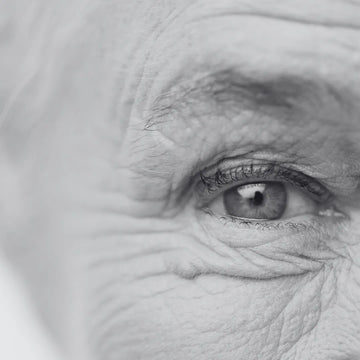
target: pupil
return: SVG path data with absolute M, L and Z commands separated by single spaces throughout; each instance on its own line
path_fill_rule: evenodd
M 287 193 L 285 185 L 280 182 L 272 181 L 274 182 L 252 183 L 246 184 L 237 187 L 231 188 L 224 193 L 223 198 L 223 203 L 227 214 L 239 218 L 247 219 L 276 220 L 281 218 L 285 211 L 287 204 Z
M 264 198 L 264 197 L 262 193 L 258 191 L 256 191 L 253 199 L 253 203 L 255 206 L 259 206 L 263 204 Z

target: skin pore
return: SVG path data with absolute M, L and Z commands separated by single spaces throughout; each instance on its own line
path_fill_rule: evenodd
M 359 206 L 360 152 L 360 41 L 360 2 L 340 0 L 302 1 L 181 1 L 71 1 L 58 4 L 56 16 L 48 3 L 39 0 L 28 6 L 23 24 L 19 24 L 17 10 L 8 4 L 9 40 L 2 43 L 11 61 L 2 60 L 2 74 L 6 85 L 1 89 L 2 109 L 1 159 L 2 181 L 1 229 L 6 251 L 22 273 L 47 324 L 64 350 L 75 359 L 142 359 L 351 360 L 360 358 L 360 210 Z M 294 196 L 288 198 L 288 217 L 269 221 L 233 218 L 226 213 L 221 199 L 225 191 L 241 184 L 259 182 L 265 179 L 291 185 Z M 226 184 L 216 181 L 216 174 L 231 171 Z M 32 46 L 27 45 L 28 29 L 33 29 Z M 58 26 L 50 28 L 49 13 Z M 30 20 L 38 15 L 40 25 Z

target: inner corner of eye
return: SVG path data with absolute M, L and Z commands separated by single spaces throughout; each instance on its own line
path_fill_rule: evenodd
M 279 181 L 268 181 L 264 182 L 256 182 L 237 185 L 226 190 L 215 199 L 208 207 L 213 213 L 237 218 L 253 220 L 275 220 L 284 219 L 306 214 L 315 214 L 317 209 L 315 201 L 307 194 L 293 186 Z

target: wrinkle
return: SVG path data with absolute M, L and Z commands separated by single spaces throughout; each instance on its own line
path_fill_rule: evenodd
M 249 256 L 252 250 L 246 249 L 239 250 L 231 248 L 220 242 L 206 244 L 194 237 L 189 237 L 186 242 L 191 242 L 183 251 L 177 254 L 177 258 L 167 258 L 167 266 L 169 270 L 178 276 L 187 279 L 193 279 L 202 275 L 214 274 L 236 278 L 242 278 L 271 279 L 286 276 L 305 274 L 308 272 L 319 272 L 324 264 L 313 261 L 305 261 L 296 257 L 289 257 L 285 260 L 281 260 L 265 256 Z M 184 238 L 181 242 L 183 246 L 187 246 Z
M 163 290 L 158 290 L 154 292 L 150 292 L 146 295 L 143 295 L 136 300 L 132 299 L 132 303 L 127 305 L 117 305 L 117 296 L 109 296 L 103 299 L 99 302 L 97 302 L 96 307 L 92 311 L 91 309 L 92 314 L 97 314 L 100 312 L 99 320 L 95 321 L 94 324 L 97 329 L 105 329 L 102 331 L 98 330 L 97 334 L 99 337 L 99 341 L 103 341 L 107 338 L 108 332 L 117 321 L 119 316 L 125 316 L 127 312 L 131 311 L 143 301 L 150 300 L 148 299 L 154 300 L 154 298 L 164 296 L 162 295 L 167 294 L 175 289 L 175 287 L 170 287 Z M 119 284 L 117 285 L 122 286 L 121 280 L 117 283 L 113 283 L 112 285 Z M 102 287 L 97 290 L 103 293 L 104 289 Z M 106 309 L 105 313 L 103 313 L 102 309 Z M 115 302 L 115 306 L 109 306 L 114 304 Z M 110 290 L 106 288 L 105 290 Z
M 350 24 L 345 22 L 337 21 L 327 21 L 307 20 L 303 18 L 292 15 L 278 15 L 266 12 L 262 12 L 258 10 L 255 12 L 245 11 L 241 11 L 221 12 L 216 14 L 206 15 L 200 17 L 195 20 L 206 20 L 218 17 L 231 17 L 238 16 L 247 17 L 262 18 L 292 23 L 310 26 L 326 27 L 332 29 L 339 29 L 355 31 L 360 31 L 360 25 L 356 24 Z

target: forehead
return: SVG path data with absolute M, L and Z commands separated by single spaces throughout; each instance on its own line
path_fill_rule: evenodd
M 204 0 L 199 0 L 196 4 L 200 7 L 208 7 L 209 12 L 225 13 L 227 11 L 231 12 L 256 13 L 259 15 L 265 15 L 288 19 L 292 19 L 300 21 L 320 23 L 329 23 L 347 26 L 358 26 L 360 21 L 356 13 L 360 4 L 357 0 L 353 1 L 349 0 L 320 0 L 315 3 L 310 0 L 301 1 L 297 0 L 287 0 L 273 1 L 259 0 L 255 1 L 241 0 L 227 0 L 219 2 Z
M 336 26 L 340 26 L 354 28 L 358 28 L 360 24 L 359 12 L 360 2 L 357 0 L 319 0 L 315 2 L 311 0 L 281 0 L 277 1 L 257 0 L 253 1 L 247 0 L 225 0 L 221 1 L 211 0 L 183 0 L 155 1 L 143 0 L 132 3 L 139 9 L 147 9 L 146 13 L 154 19 L 154 15 L 158 18 L 164 17 L 167 19 L 185 15 L 190 15 L 194 17 L 200 16 L 225 15 L 225 14 L 232 15 L 240 14 L 252 16 L 259 16 L 281 18 L 285 20 Z M 124 0 L 119 3 L 127 3 Z M 121 14 L 126 18 L 126 14 Z
M 210 73 L 234 70 L 250 77 L 255 76 L 266 81 L 271 81 L 274 76 L 297 76 L 312 80 L 315 77 L 326 79 L 341 88 L 359 89 L 359 80 L 352 75 L 359 69 L 360 59 L 360 43 L 359 39 L 360 23 L 360 1 L 319 1 L 315 4 L 311 1 L 257 1 L 253 2 L 234 0 L 217 1 L 199 0 L 197 1 L 177 1 L 167 2 L 160 10 L 155 12 L 159 18 L 152 23 L 151 32 L 141 40 L 142 49 L 138 53 L 143 59 L 140 76 L 145 93 L 141 93 L 141 85 L 137 90 L 137 98 L 141 104 L 149 107 L 157 100 L 158 96 L 175 86 L 197 81 Z M 153 12 L 157 6 L 152 6 Z

